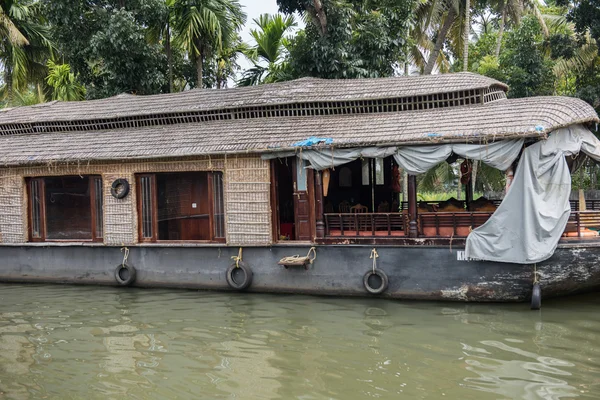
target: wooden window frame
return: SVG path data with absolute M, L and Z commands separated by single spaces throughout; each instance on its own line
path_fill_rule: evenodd
M 213 177 L 214 173 L 223 173 L 223 171 L 175 171 L 169 172 L 146 173 L 136 174 L 136 187 L 138 222 L 138 238 L 140 243 L 226 243 L 226 224 L 224 221 L 224 237 L 215 237 L 214 226 L 214 200 Z M 211 239 L 207 240 L 164 240 L 158 239 L 158 208 L 157 175 L 164 174 L 180 174 L 191 173 L 207 173 L 207 185 L 209 204 L 209 228 Z M 152 215 L 152 237 L 143 237 L 142 214 L 142 205 L 143 197 L 141 193 L 142 188 L 140 180 L 144 177 L 151 177 Z M 223 212 L 225 215 L 225 208 Z
M 96 221 L 97 212 L 95 183 L 98 178 L 102 183 L 102 177 L 99 175 L 84 175 L 88 180 L 88 189 L 90 193 L 90 201 L 91 239 L 47 239 L 47 232 L 46 207 L 46 179 L 51 178 L 69 177 L 75 175 L 65 175 L 63 176 L 50 176 L 26 178 L 26 189 L 28 209 L 28 242 L 35 242 L 103 242 L 104 238 L 104 229 L 102 229 L 102 236 L 97 236 L 97 225 L 99 222 L 103 224 L 103 221 Z M 40 194 L 39 193 L 40 203 L 40 237 L 33 237 L 33 199 L 31 191 L 32 182 L 38 182 Z M 102 197 L 102 207 L 104 202 Z

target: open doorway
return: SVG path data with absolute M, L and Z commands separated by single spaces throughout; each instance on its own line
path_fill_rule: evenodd
M 314 218 L 311 217 L 311 200 L 309 195 L 313 191 L 310 183 L 311 171 L 307 170 L 304 161 L 294 157 L 272 159 L 272 177 L 274 190 L 272 194 L 274 198 L 273 213 L 275 241 L 307 241 L 311 240 L 314 223 Z
M 361 212 L 399 212 L 399 192 L 401 192 L 398 168 L 391 157 L 386 158 L 358 159 L 330 170 L 330 178 L 327 196 L 324 199 L 324 208 L 326 213 L 347 213 L 356 211 Z

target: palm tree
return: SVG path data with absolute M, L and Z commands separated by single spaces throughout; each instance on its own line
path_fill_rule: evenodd
M 252 50 L 237 34 L 235 40 L 231 43 L 224 43 L 221 49 L 216 53 L 216 83 L 217 89 L 225 88 L 229 79 L 234 79 L 237 71 L 240 67 L 237 60 L 240 55 L 245 55 Z
M 167 57 L 167 62 L 169 85 L 169 93 L 173 92 L 173 63 L 171 43 L 172 39 L 172 30 L 171 26 L 173 17 L 173 9 L 176 0 L 165 0 L 164 5 L 164 12 L 162 17 L 156 26 L 150 26 L 148 30 L 148 38 L 151 43 L 158 43 L 162 42 L 165 48 L 165 52 Z
M 413 39 L 416 43 L 420 43 L 424 51 L 428 52 L 427 62 L 423 64 L 423 74 L 431 74 L 436 65 L 442 72 L 448 68 L 448 63 L 442 50 L 447 40 L 463 59 L 463 64 L 468 65 L 468 42 L 471 29 L 470 0 L 428 0 L 419 5 L 416 12 L 418 17 L 422 22 L 413 29 Z M 428 38 L 432 32 L 435 39 L 434 44 Z M 417 57 L 413 56 L 413 60 Z
M 49 74 L 46 80 L 48 84 L 52 89 L 52 100 L 71 101 L 79 101 L 85 99 L 85 88 L 76 79 L 75 74 L 71 72 L 69 64 L 56 64 L 50 59 L 48 63 Z
M 524 12 L 524 4 L 523 0 L 498 0 L 497 4 L 495 4 L 497 12 L 500 16 L 500 19 L 498 23 L 498 34 L 495 51 L 495 56 L 499 58 L 504 31 L 507 23 L 509 19 L 516 24 L 519 24 L 521 18 Z
M 49 39 L 50 35 L 49 30 L 40 12 L 40 4 L 32 0 L 0 0 L 0 62 L 3 85 L 0 90 L 0 99 L 12 98 L 15 92 L 27 89 L 29 84 L 43 83 L 46 75 L 46 61 L 52 54 L 53 47 Z
M 471 28 L 470 0 L 465 0 L 464 14 L 463 39 L 463 70 L 464 72 L 468 71 L 468 50 L 469 36 Z
M 243 86 L 255 85 L 262 83 L 270 83 L 287 79 L 288 78 L 285 74 L 285 65 L 283 60 L 286 54 L 286 46 L 290 43 L 285 35 L 289 32 L 291 28 L 297 25 L 292 15 L 285 17 L 279 14 L 272 16 L 268 14 L 263 14 L 258 19 L 254 19 L 255 24 L 260 28 L 251 30 L 251 34 L 257 44 L 247 53 L 248 58 L 253 62 L 254 66 L 245 72 L 242 78 L 238 81 L 238 85 Z
M 237 0 L 175 0 L 173 7 L 173 13 L 176 35 L 174 41 L 185 50 L 190 58 L 195 61 L 197 74 L 197 87 L 202 87 L 203 71 L 203 62 L 221 49 L 224 43 L 236 35 L 245 22 L 246 16 Z
M 431 47 L 427 61 L 424 69 L 423 74 L 428 75 L 432 73 L 435 66 L 436 65 L 449 31 L 452 26 L 455 22 L 457 15 L 459 15 L 459 5 L 457 0 L 447 0 L 439 2 L 434 0 L 430 0 L 418 7 L 427 9 L 427 16 L 425 29 L 422 31 L 427 32 L 437 27 L 435 38 L 435 44 Z

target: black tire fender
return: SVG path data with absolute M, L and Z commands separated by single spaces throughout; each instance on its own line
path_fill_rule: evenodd
M 537 310 L 541 309 L 541 298 L 542 300 L 541 289 L 540 284 L 536 282 L 533 286 L 531 300 L 531 309 L 533 310 Z
M 369 270 L 364 276 L 363 279 L 363 284 L 368 293 L 375 294 L 380 294 L 386 291 L 389 284 L 389 280 L 387 276 L 383 270 L 377 268 Z M 369 281 L 372 276 L 376 276 L 380 278 L 382 284 L 378 287 L 372 287 Z
M 236 290 L 243 290 L 249 287 L 252 283 L 253 273 L 250 267 L 243 261 L 239 261 L 236 266 L 236 263 L 234 263 L 230 266 L 226 272 L 226 278 L 228 285 L 232 288 Z
M 130 186 L 128 181 L 126 180 L 128 179 L 120 178 L 113 181 L 111 187 L 111 195 L 116 198 L 118 199 L 122 199 L 127 196 L 130 190 Z M 117 191 L 120 186 L 122 187 L 122 191 Z
M 136 270 L 133 266 L 126 264 L 119 264 L 115 270 L 115 278 L 118 284 L 122 286 L 128 286 L 132 285 L 135 281 L 136 277 Z

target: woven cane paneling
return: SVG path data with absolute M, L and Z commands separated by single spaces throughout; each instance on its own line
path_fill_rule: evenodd
M 27 201 L 25 192 L 24 177 L 33 177 L 71 175 L 101 175 L 103 180 L 103 217 L 104 243 L 108 245 L 127 245 L 137 243 L 138 239 L 137 218 L 136 187 L 135 174 L 151 172 L 176 172 L 224 170 L 225 160 L 221 157 L 203 157 L 196 160 L 186 160 L 153 162 L 149 161 L 120 163 L 52 165 L 6 169 L 0 172 L 0 243 L 23 243 L 27 241 Z M 119 178 L 126 178 L 130 184 L 130 194 L 122 199 L 115 199 L 110 192 L 112 182 Z M 268 177 L 266 183 L 267 189 L 251 195 L 257 195 L 254 199 L 266 202 L 268 207 Z M 263 166 L 263 161 L 257 158 L 247 164 L 253 166 Z M 245 162 L 232 159 L 234 165 L 244 166 Z M 255 207 L 244 208 L 240 202 L 240 210 L 247 212 Z M 240 178 L 245 173 L 236 173 L 236 180 Z M 243 196 L 237 196 L 235 200 L 244 201 Z M 245 182 L 234 186 L 245 187 Z M 265 218 L 259 220 L 264 223 Z
M 272 242 L 271 231 L 270 186 L 270 176 L 269 163 L 257 157 L 232 157 L 226 159 L 225 182 L 226 232 L 228 245 L 264 245 Z
M 26 202 L 24 200 L 24 180 L 19 176 L 11 174 L 0 174 L 0 243 L 21 243 L 25 241 L 27 236 L 27 223 L 25 217 Z
M 131 173 L 123 173 L 119 174 L 103 174 L 104 198 L 104 243 L 108 245 L 120 245 L 133 244 L 137 242 L 137 216 L 135 198 L 136 189 L 135 182 L 135 176 Z M 113 181 L 120 178 L 127 179 L 130 184 L 130 193 L 122 199 L 118 199 L 112 196 L 111 191 L 111 186 Z

